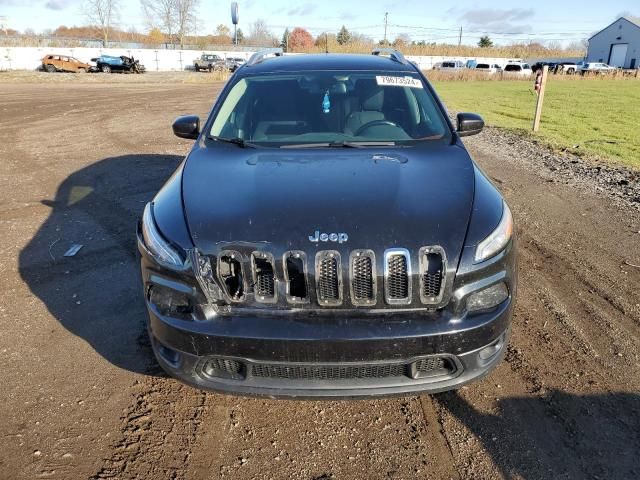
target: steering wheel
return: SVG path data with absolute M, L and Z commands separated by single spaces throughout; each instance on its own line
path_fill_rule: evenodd
M 386 125 L 394 127 L 398 127 L 396 123 L 386 120 L 375 120 L 366 123 L 359 128 L 358 129 L 355 133 L 354 136 L 360 136 L 363 132 L 372 127 L 377 126 Z

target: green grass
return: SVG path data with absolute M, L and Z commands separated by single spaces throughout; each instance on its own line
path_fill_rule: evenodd
M 591 79 L 556 79 L 550 77 L 547 84 L 540 130 L 535 136 L 558 148 L 566 148 L 570 151 L 578 154 L 598 157 L 614 163 L 640 168 L 640 81 L 635 79 L 621 80 Z M 536 99 L 533 93 L 533 81 L 434 81 L 434 86 L 449 109 L 453 111 L 469 111 L 481 114 L 488 125 L 531 131 Z

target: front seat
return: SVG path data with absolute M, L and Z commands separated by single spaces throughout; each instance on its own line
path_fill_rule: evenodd
M 385 120 L 385 116 L 381 111 L 384 101 L 384 92 L 383 88 L 377 85 L 375 81 L 371 80 L 360 80 L 360 82 L 367 82 L 363 88 L 364 93 L 360 96 L 360 108 L 350 114 L 347 118 L 345 128 L 346 133 L 353 135 L 364 125 L 371 122 L 379 120 Z

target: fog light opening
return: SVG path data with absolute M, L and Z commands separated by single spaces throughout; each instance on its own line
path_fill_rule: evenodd
M 234 359 L 222 358 L 214 358 L 207 361 L 202 368 L 202 372 L 205 376 L 213 379 L 218 378 L 237 380 L 244 380 L 245 376 L 245 367 L 243 363 Z
M 158 352 L 162 359 L 173 367 L 177 368 L 180 362 L 180 357 L 181 359 L 180 353 L 172 349 L 161 344 L 158 344 Z
M 478 354 L 479 358 L 483 361 L 486 361 L 492 358 L 499 353 L 502 349 L 504 345 L 504 335 L 502 335 L 490 345 L 480 350 Z

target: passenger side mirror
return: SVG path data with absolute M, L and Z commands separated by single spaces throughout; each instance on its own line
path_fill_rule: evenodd
M 199 135 L 200 131 L 200 121 L 198 116 L 192 115 L 178 117 L 175 121 L 172 126 L 174 134 L 180 138 L 191 139 L 197 139 Z
M 457 113 L 457 132 L 460 137 L 468 136 L 477 134 L 481 132 L 484 126 L 484 122 L 481 116 L 477 114 L 473 113 Z

